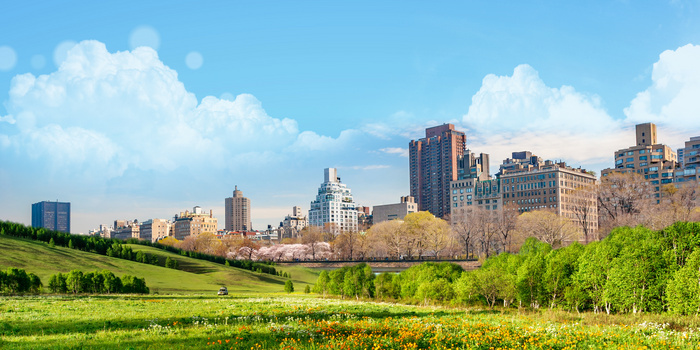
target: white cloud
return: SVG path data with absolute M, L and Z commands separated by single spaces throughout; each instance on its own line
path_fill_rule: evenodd
M 644 91 L 640 92 L 631 102 L 630 106 L 624 111 L 629 123 L 638 123 L 653 122 L 659 124 L 659 127 L 686 131 L 694 136 L 700 135 L 700 83 L 700 45 L 693 45 L 689 44 L 674 50 L 664 51 L 660 56 L 658 61 L 654 63 L 651 75 L 652 85 Z
M 160 36 L 157 30 L 152 27 L 143 25 L 135 28 L 131 33 L 129 37 L 129 44 L 131 49 L 133 50 L 139 47 L 149 47 L 157 51 L 160 45 Z
M 170 171 L 184 166 L 199 172 L 240 167 L 272 162 L 287 151 L 330 151 L 351 145 L 357 131 L 343 131 L 337 139 L 307 131 L 300 133 L 295 120 L 269 117 L 256 97 L 243 93 L 230 100 L 207 96 L 199 103 L 193 94 L 187 91 L 175 72 L 160 61 L 156 52 L 149 47 L 140 47 L 132 51 L 109 53 L 103 43 L 85 40 L 67 52 L 65 60 L 57 71 L 47 75 L 21 74 L 13 78 L 7 104 L 8 115 L 0 119 L 5 128 L 16 128 L 3 136 L 2 145 L 11 146 L 30 157 L 66 170 L 81 166 L 109 170 L 89 175 L 109 178 L 121 175 L 127 169 Z
M 17 61 L 17 57 L 16 53 L 12 47 L 8 46 L 0 46 L 0 71 L 8 71 L 14 68 Z
M 483 80 L 481 88 L 472 98 L 472 103 L 467 114 L 463 118 L 463 124 L 468 130 L 468 147 L 474 151 L 488 153 L 492 156 L 491 164 L 498 164 L 513 151 L 529 150 L 545 159 L 565 159 L 574 166 L 585 164 L 599 163 L 609 158 L 614 150 L 627 146 L 628 142 L 620 139 L 619 131 L 623 124 L 608 115 L 601 105 L 598 96 L 583 95 L 568 85 L 557 88 L 548 87 L 540 78 L 536 70 L 528 65 L 521 65 L 515 68 L 512 76 L 487 75 Z
M 408 157 L 409 155 L 409 150 L 404 148 L 394 147 L 391 147 L 387 148 L 383 148 L 378 151 L 380 151 L 389 154 L 396 154 L 402 157 Z
M 203 63 L 203 57 L 200 52 L 192 51 L 186 55 L 185 61 L 188 68 L 195 70 L 200 69 Z

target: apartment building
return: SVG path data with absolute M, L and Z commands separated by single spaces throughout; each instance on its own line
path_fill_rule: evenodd
M 179 240 L 182 240 L 191 235 L 197 235 L 206 232 L 208 232 L 216 234 L 218 230 L 218 220 L 214 218 L 211 209 L 208 214 L 203 212 L 200 206 L 195 206 L 192 212 L 186 211 L 175 216 L 174 228 L 173 229 L 174 237 Z
M 685 142 L 685 147 L 680 149 L 679 150 L 679 154 L 683 154 L 683 158 L 681 162 L 681 169 L 677 169 L 674 175 L 674 181 L 677 183 L 686 183 L 690 181 L 700 181 L 700 136 L 691 137 L 690 140 Z
M 454 125 L 450 124 L 426 128 L 426 137 L 418 140 L 412 140 L 409 144 L 409 159 L 410 195 L 415 198 L 419 211 L 428 211 L 437 217 L 444 217 L 450 213 L 450 182 L 459 179 L 459 159 L 465 155 L 466 135 L 462 132 L 456 131 Z
M 225 230 L 230 231 L 248 231 L 252 230 L 251 219 L 251 203 L 250 199 L 243 196 L 241 191 L 235 186 L 232 197 L 225 198 Z
M 673 183 L 676 170 L 680 167 L 676 153 L 668 146 L 657 142 L 657 126 L 652 123 L 636 124 L 636 145 L 628 148 L 619 150 L 615 152 L 615 167 L 605 169 L 601 171 L 601 180 L 612 173 L 637 173 L 643 175 L 645 179 L 649 181 L 654 191 L 653 196 L 659 198 L 663 185 Z
M 140 227 L 139 238 L 145 240 L 150 240 L 151 242 L 155 242 L 170 235 L 173 227 L 173 223 L 171 221 L 163 219 L 159 219 L 151 219 L 141 223 Z
M 505 159 L 496 178 L 482 179 L 468 177 L 451 182 L 451 197 L 452 223 L 463 219 L 467 208 L 472 207 L 494 212 L 508 208 L 522 213 L 535 210 L 550 210 L 587 228 L 589 232 L 595 233 L 598 229 L 596 188 L 596 176 L 579 168 L 573 168 L 562 162 L 545 161 L 529 152 L 513 152 L 512 158 Z M 579 214 L 584 210 L 587 214 L 584 219 Z
M 354 231 L 358 231 L 358 212 L 351 191 L 341 180 L 337 175 L 337 169 L 333 168 L 326 168 L 324 171 L 324 181 L 320 186 L 315 200 L 311 202 L 309 213 L 309 224 L 312 226 L 317 226 L 336 234 L 343 232 Z

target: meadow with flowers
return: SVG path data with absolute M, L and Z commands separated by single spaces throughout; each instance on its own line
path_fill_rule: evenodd
M 638 349 L 643 348 L 694 349 L 700 342 L 700 328 L 696 319 L 689 316 L 669 318 L 658 315 L 625 316 L 587 313 L 577 314 L 547 310 L 543 311 L 468 309 L 416 306 L 354 300 L 328 299 L 306 294 L 268 295 L 263 296 L 219 297 L 188 295 L 164 296 L 74 296 L 8 297 L 0 300 L 0 349 L 67 349 L 90 348 L 113 349 L 432 349 L 547 349 L 604 348 Z

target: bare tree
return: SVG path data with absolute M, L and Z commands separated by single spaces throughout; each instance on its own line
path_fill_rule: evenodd
M 514 204 L 507 204 L 502 209 L 502 210 L 496 213 L 496 230 L 498 233 L 504 252 L 512 252 L 512 235 L 517 227 L 518 207 Z
M 300 232 L 302 244 L 306 244 L 310 252 L 311 252 L 312 260 L 316 260 L 317 250 L 318 245 L 323 242 L 326 235 L 322 232 L 320 228 L 316 226 L 307 226 Z
M 488 258 L 491 254 L 492 249 L 496 245 L 495 238 L 497 238 L 497 214 L 495 211 L 485 210 L 480 210 L 479 213 L 480 219 L 480 225 L 477 236 L 480 247 L 480 255 Z
M 433 217 L 422 225 L 425 239 L 425 247 L 426 247 L 435 254 L 435 260 L 439 258 L 441 252 L 445 249 L 449 242 L 450 228 L 449 224 L 446 221 L 439 218 Z
M 640 174 L 634 173 L 621 174 L 617 173 L 612 173 L 601 178 L 598 195 L 599 226 L 601 233 L 608 233 L 612 228 L 620 226 L 636 226 L 642 223 L 649 218 L 652 207 L 652 196 L 653 192 L 650 184 Z
M 473 206 L 469 206 L 465 208 L 453 211 L 451 215 L 452 227 L 452 233 L 464 248 L 466 258 L 468 259 L 470 255 L 470 251 L 474 251 L 474 241 L 480 226 L 479 219 L 480 221 L 479 209 Z
M 592 237 L 592 233 L 598 231 L 591 228 L 591 223 L 598 223 L 597 217 L 598 213 L 597 204 L 597 185 L 592 183 L 583 185 L 573 191 L 572 195 L 570 197 L 573 201 L 567 203 L 574 215 L 574 220 L 581 228 L 584 238 L 586 244 L 593 240 L 597 239 L 597 237 Z
M 357 232 L 353 231 L 347 231 L 349 232 L 344 232 L 338 235 L 333 242 L 333 247 L 336 252 L 336 254 L 339 258 L 348 260 L 352 260 L 356 258 L 359 240 L 361 235 Z
M 406 240 L 401 229 L 402 222 L 398 220 L 392 220 L 390 221 L 386 221 L 375 224 L 370 228 L 366 234 L 371 242 L 382 246 L 382 247 L 386 252 L 389 257 L 398 258 L 402 256 L 406 242 Z
M 698 200 L 700 197 L 700 184 L 696 181 L 681 184 L 678 188 L 671 184 L 665 185 L 662 189 L 663 207 L 667 208 L 665 217 L 667 217 L 669 222 L 667 222 L 665 226 L 670 225 L 678 221 L 690 221 L 693 213 L 698 207 Z
M 567 242 L 577 239 L 580 233 L 577 227 L 569 220 L 559 216 L 553 212 L 548 210 L 537 210 L 521 214 L 518 218 L 518 228 L 524 236 L 532 236 L 546 243 L 550 244 L 554 249 L 562 246 Z

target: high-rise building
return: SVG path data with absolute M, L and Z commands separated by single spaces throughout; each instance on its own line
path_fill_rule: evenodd
M 651 185 L 658 202 L 663 185 L 673 183 L 673 178 L 675 170 L 679 167 L 677 160 L 677 154 L 669 146 L 657 143 L 656 125 L 652 123 L 636 124 L 636 145 L 628 148 L 619 150 L 615 152 L 615 167 L 602 170 L 601 175 L 602 180 L 611 173 L 637 173 L 642 175 Z
M 39 228 L 39 227 L 62 232 L 70 233 L 70 202 L 55 202 L 44 201 L 32 204 L 32 227 Z
M 337 175 L 337 169 L 333 168 L 326 168 L 324 171 L 324 181 L 320 186 L 315 200 L 311 202 L 309 213 L 309 225 L 320 227 L 329 232 L 336 234 L 341 232 L 358 231 L 358 214 L 354 200 L 351 191 L 345 184 L 341 183 L 341 179 Z
M 182 240 L 188 236 L 192 235 L 196 235 L 207 232 L 216 234 L 218 230 L 218 220 L 214 218 L 211 209 L 208 214 L 203 212 L 199 206 L 194 207 L 192 212 L 186 211 L 175 216 L 174 229 L 173 228 L 174 237 L 179 240 Z
M 249 198 L 243 197 L 242 192 L 235 187 L 232 197 L 226 198 L 225 203 L 225 231 L 252 231 L 250 208 L 251 210 L 251 202 Z
M 465 155 L 466 135 L 462 132 L 457 131 L 451 123 L 426 129 L 426 137 L 418 140 L 412 140 L 409 145 L 410 195 L 414 197 L 420 211 L 428 211 L 438 217 L 444 217 L 450 213 L 450 182 L 459 179 L 459 160 Z

